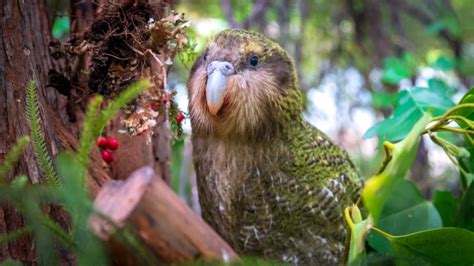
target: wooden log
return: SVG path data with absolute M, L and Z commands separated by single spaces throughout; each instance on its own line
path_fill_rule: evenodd
M 160 262 L 171 263 L 181 262 L 192 259 L 201 258 L 208 260 L 228 261 L 238 258 L 230 246 L 182 201 L 161 178 L 156 175 L 151 167 L 147 166 L 137 170 L 126 180 L 112 180 L 107 182 L 99 192 L 94 202 L 95 209 L 103 216 L 97 215 L 90 218 L 90 226 L 95 234 L 106 242 L 120 265 L 130 265 L 137 262 L 130 259 L 136 253 L 113 240 L 113 236 L 117 229 L 131 226 L 136 236 L 149 253 L 156 257 Z

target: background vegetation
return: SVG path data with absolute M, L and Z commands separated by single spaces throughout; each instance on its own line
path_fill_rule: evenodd
M 306 117 L 313 124 L 328 134 L 349 152 L 364 176 L 371 176 L 377 169 L 383 159 L 382 140 L 400 140 L 421 116 L 422 112 L 414 112 L 406 119 L 391 120 L 372 128 L 377 122 L 390 116 L 399 102 L 404 102 L 406 94 L 398 92 L 416 87 L 429 88 L 442 92 L 442 106 L 448 107 L 458 102 L 471 86 L 474 78 L 474 26 L 468 22 L 474 20 L 474 14 L 468 10 L 472 3 L 460 0 L 453 1 L 437 0 L 411 1 L 401 0 L 365 1 L 350 0 L 338 1 L 283 0 L 273 1 L 258 0 L 238 1 L 182 1 L 175 2 L 175 9 L 185 13 L 190 22 L 190 35 L 194 38 L 192 44 L 196 53 L 200 53 L 210 38 L 221 29 L 232 27 L 243 27 L 261 32 L 274 39 L 287 49 L 297 65 L 302 89 L 306 94 L 307 104 Z M 435 190 L 453 191 L 458 194 L 458 172 L 443 151 L 425 136 L 422 140 L 412 167 L 408 174 L 426 197 L 431 198 Z M 178 102 L 185 111 L 187 107 L 185 82 L 195 54 L 187 53 L 172 69 L 170 84 L 178 93 Z M 189 174 L 190 157 L 186 157 L 174 165 L 175 189 L 191 202 L 190 191 L 184 193 Z M 441 136 L 460 144 L 463 138 L 442 132 Z M 415 96 L 429 104 L 432 100 L 422 91 Z M 180 150 L 187 145 L 183 142 L 176 145 L 175 154 L 187 154 Z M 184 128 L 190 133 L 189 121 L 185 121 Z M 438 115 L 446 109 L 436 109 L 434 115 Z
M 213 34 L 227 27 L 247 28 L 262 32 L 279 42 L 294 58 L 307 101 L 306 117 L 349 151 L 366 179 L 362 200 L 365 207 L 361 210 L 355 206 L 346 208 L 346 219 L 352 231 L 348 261 L 351 265 L 391 261 L 416 265 L 472 265 L 474 245 L 474 89 L 469 90 L 474 78 L 474 33 L 472 3 L 468 0 L 427 0 L 419 1 L 397 0 L 344 0 L 338 1 L 298 0 L 208 1 L 176 1 L 175 9 L 186 14 L 191 21 L 187 45 L 168 79 L 168 86 L 177 92 L 176 99 L 182 110 L 186 110 L 186 80 L 191 64 Z M 83 263 L 105 263 L 106 259 L 99 244 L 86 229 L 86 218 L 92 211 L 83 184 L 90 148 L 101 127 L 129 98 L 116 100 L 114 108 L 99 111 L 100 98 L 96 98 L 89 106 L 78 153 L 73 155 L 64 153 L 57 158 L 55 168 L 45 148 L 38 123 L 38 111 L 35 107 L 35 85 L 31 83 L 28 90 L 27 109 L 33 147 L 42 172 L 48 177 L 49 186 L 26 187 L 26 177 L 19 176 L 10 184 L 0 183 L 2 199 L 15 203 L 25 216 L 27 227 L 0 237 L 0 244 L 33 233 L 37 242 L 39 262 L 45 265 L 54 265 L 57 259 L 50 251 L 55 247 L 51 239 L 56 238 L 76 253 Z M 187 134 L 173 142 L 173 187 L 195 210 L 199 211 Z M 41 214 L 41 207 L 36 202 L 59 203 L 71 214 L 72 228 L 68 234 Z M 60 2 L 51 1 L 50 7 L 54 17 L 52 34 L 59 39 L 66 39 L 69 29 L 69 20 Z M 11 169 L 29 138 L 24 137 L 11 150 L 0 170 L 0 178 Z M 61 184 L 59 177 L 67 176 L 72 170 L 78 175 Z M 144 89 L 143 85 L 131 89 L 130 97 Z M 182 125 L 189 136 L 190 128 L 187 119 Z

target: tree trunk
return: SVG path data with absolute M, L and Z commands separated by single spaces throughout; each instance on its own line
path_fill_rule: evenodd
M 0 26 L 0 151 L 0 161 L 5 160 L 5 154 L 20 136 L 29 134 L 25 109 L 25 88 L 29 80 L 33 79 L 37 82 L 39 90 L 39 108 L 41 112 L 43 125 L 52 123 L 52 117 L 45 115 L 52 106 L 59 107 L 64 105 L 64 100 L 54 91 L 45 90 L 48 70 L 54 67 L 53 61 L 48 53 L 48 45 L 50 38 L 50 27 L 45 5 L 41 3 L 33 5 L 20 1 L 2 0 L 0 12 L 2 19 Z M 0 261 L 10 258 L 22 261 L 27 264 L 33 264 L 35 260 L 31 239 L 24 238 L 0 247 Z M 42 182 L 43 178 L 40 174 L 34 158 L 32 147 L 29 145 L 14 172 L 6 178 L 10 180 L 14 176 L 21 174 L 28 175 L 32 183 Z M 9 205 L 2 203 L 0 210 L 0 234 L 16 230 L 23 226 L 23 218 Z M 50 151 L 56 153 L 60 147 L 55 128 L 49 126 L 43 128 Z
M 52 39 L 50 22 L 46 5 L 43 1 L 38 1 L 34 4 L 11 0 L 0 0 L 1 5 L 0 12 L 1 19 L 0 26 L 0 165 L 4 161 L 6 153 L 20 136 L 29 135 L 25 107 L 26 86 L 29 80 L 33 80 L 37 82 L 40 112 L 43 132 L 49 150 L 53 157 L 62 149 L 76 149 L 83 116 L 83 112 L 79 107 L 74 110 L 74 116 L 78 119 L 73 119 L 66 113 L 67 97 L 58 93 L 56 89 L 48 86 L 48 71 L 53 69 L 63 74 L 65 69 L 72 68 L 66 61 L 52 59 L 49 49 L 49 44 Z M 26 264 L 36 264 L 35 251 L 30 237 L 25 237 L 16 241 L 0 246 L 0 261 L 10 258 L 14 260 L 19 260 Z M 76 1 L 72 0 L 71 5 L 72 34 L 80 34 L 91 25 L 93 18 L 97 16 L 97 9 L 102 1 L 97 6 L 91 1 Z M 135 158 L 127 167 L 138 168 L 144 161 L 159 169 L 162 176 L 169 176 L 167 165 L 170 156 L 162 153 L 169 152 L 169 148 L 158 149 L 156 140 L 152 148 L 141 154 L 134 154 Z M 91 195 L 95 196 L 103 183 L 114 177 L 109 168 L 100 158 L 99 151 L 95 149 L 92 155 L 88 181 L 88 187 Z M 30 144 L 12 173 L 7 176 L 7 181 L 20 174 L 27 175 L 32 183 L 44 182 L 45 178 L 40 172 L 34 157 L 33 150 Z M 5 203 L 0 203 L 0 234 L 8 233 L 24 226 L 24 222 L 20 214 L 11 206 Z M 67 227 L 67 217 L 59 208 L 51 207 L 48 210 L 50 216 L 64 227 Z M 164 8 L 163 3 L 170 4 L 170 0 L 152 1 L 157 13 L 161 18 Z M 166 127 L 161 127 L 157 133 L 160 137 L 159 145 L 165 145 L 162 139 L 168 140 L 169 133 Z M 83 57 L 80 68 L 73 71 L 86 70 L 90 61 Z M 131 140 L 127 145 L 141 147 L 140 139 Z M 155 156 L 153 150 L 161 150 L 160 156 Z M 87 89 L 87 82 L 82 86 Z M 151 158 L 150 160 L 142 160 L 142 158 Z

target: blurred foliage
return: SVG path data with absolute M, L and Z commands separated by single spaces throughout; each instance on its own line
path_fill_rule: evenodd
M 456 106 L 449 105 L 442 108 L 439 99 L 447 99 L 446 91 L 433 89 L 430 96 L 423 99 L 432 99 L 423 103 L 424 112 L 410 124 L 406 126 L 410 132 L 392 140 L 404 139 L 396 144 L 384 141 L 385 159 L 378 173 L 367 180 L 364 186 L 362 196 L 368 215 L 364 220 L 345 214 L 352 233 L 349 264 L 364 265 L 370 262 L 365 250 L 366 241 L 374 251 L 400 264 L 417 265 L 470 265 L 474 263 L 474 255 L 471 251 L 474 247 L 474 186 L 472 180 L 473 172 L 459 163 L 460 158 L 471 158 L 471 154 L 465 149 L 474 147 L 474 142 L 471 135 L 474 131 L 474 121 L 471 116 L 474 105 L 473 88 L 468 92 Z M 458 198 L 450 192 L 436 191 L 433 202 L 427 201 L 414 184 L 405 179 L 415 156 L 420 137 L 427 133 L 434 142 L 442 147 L 461 173 L 461 194 Z M 464 148 L 438 137 L 436 133 L 444 130 L 451 131 L 464 136 L 466 140 Z M 379 123 L 377 130 L 399 135 L 400 127 L 394 127 L 394 122 L 389 123 Z M 404 106 L 399 104 L 391 117 L 398 117 L 397 110 Z M 458 122 L 460 127 L 451 126 L 452 122 Z M 430 90 L 415 87 L 412 89 Z M 437 112 L 435 118 L 430 115 Z
M 58 183 L 52 182 L 36 184 L 29 184 L 27 176 L 17 176 L 9 183 L 0 182 L 0 202 L 12 204 L 26 218 L 24 227 L 0 236 L 0 244 L 3 245 L 10 241 L 14 241 L 27 235 L 32 235 L 35 242 L 35 248 L 39 265 L 59 265 L 59 253 L 66 249 L 76 255 L 80 265 L 107 265 L 108 257 L 102 245 L 88 227 L 88 219 L 94 212 L 89 194 L 86 188 L 86 179 L 92 145 L 100 134 L 107 121 L 114 117 L 121 108 L 150 86 L 149 81 L 139 81 L 131 85 L 114 100 L 101 110 L 102 97 L 98 96 L 91 100 L 86 113 L 78 152 L 64 151 L 59 154 L 55 161 L 55 167 L 45 171 L 40 167 L 48 178 L 48 170 L 58 176 Z M 41 135 L 41 128 L 38 110 L 38 99 L 36 95 L 36 87 L 34 82 L 30 82 L 28 88 L 27 103 L 28 107 L 29 123 L 32 133 L 40 135 L 31 138 L 38 138 L 39 143 L 33 143 L 33 146 L 40 145 L 41 149 L 35 153 L 35 159 L 41 164 L 50 161 L 47 149 L 43 148 L 44 142 Z M 11 149 L 4 163 L 0 168 L 0 180 L 4 180 L 8 172 L 16 162 L 29 140 L 27 136 L 18 140 L 16 145 Z M 47 205 L 52 205 L 62 208 L 70 219 L 72 227 L 67 231 L 52 219 L 43 211 Z M 6 265 L 15 265 L 15 261 L 6 261 Z M 132 241 L 124 243 L 130 246 L 137 245 Z
M 439 90 L 437 91 L 433 88 L 426 88 L 414 87 L 410 89 L 400 91 L 395 97 L 397 100 L 395 109 L 391 116 L 368 129 L 363 138 L 370 138 L 377 135 L 380 141 L 388 140 L 389 141 L 397 141 L 404 138 L 417 121 L 426 113 L 431 113 L 434 115 L 441 115 L 455 104 L 450 99 L 445 90 Z
M 249 28 L 264 33 L 279 42 L 294 58 L 304 90 L 315 89 L 329 76 L 332 83 L 337 84 L 340 70 L 354 69 L 364 82 L 346 98 L 347 105 L 363 108 L 381 120 L 366 131 L 363 137 L 370 138 L 377 136 L 380 149 L 370 159 L 356 153 L 357 162 L 363 173 L 374 173 L 378 164 L 383 164 L 379 171 L 367 180 L 363 195 L 367 215 L 361 216 L 355 207 L 347 210 L 346 217 L 352 232 L 350 245 L 349 264 L 385 263 L 392 262 L 416 265 L 474 265 L 474 183 L 474 125 L 474 89 L 468 90 L 474 79 L 474 14 L 471 0 L 451 0 L 416 1 L 400 0 L 374 1 L 273 0 L 268 2 L 262 14 L 249 23 Z M 178 55 L 179 61 L 173 67 L 170 80 L 170 85 L 185 84 L 188 77 L 190 66 L 214 34 L 230 25 L 230 17 L 223 12 L 223 1 L 207 0 L 175 0 L 175 8 L 191 19 L 191 29 L 185 49 Z M 448 171 L 443 172 L 446 182 L 459 185 L 453 191 L 434 191 L 432 202 L 422 193 L 417 185 L 406 179 L 416 160 L 420 138 L 424 135 L 430 137 L 434 144 L 441 147 L 459 172 L 459 176 Z M 256 0 L 230 0 L 231 10 L 237 24 L 246 21 L 255 9 Z M 173 188 L 178 191 L 184 141 L 178 139 L 173 146 Z M 69 26 L 67 17 L 55 17 L 52 35 L 62 39 Z M 335 97 L 341 97 L 341 86 L 335 86 Z M 349 130 L 344 120 L 338 128 Z M 340 110 L 345 101 L 336 101 Z M 387 157 L 380 163 L 382 151 Z M 349 76 L 346 86 L 354 76 Z M 429 178 L 426 182 L 436 182 Z
M 53 37 L 57 39 L 63 39 L 69 34 L 70 28 L 70 17 L 68 16 L 56 16 L 53 22 L 52 31 L 52 33 Z
M 381 121 L 368 128 L 364 135 L 365 139 L 378 137 L 379 148 L 370 159 L 355 153 L 356 161 L 363 173 L 372 173 L 372 177 L 366 181 L 363 197 L 366 215 L 360 219 L 360 212 L 351 207 L 345 214 L 352 232 L 348 264 L 396 263 L 414 265 L 470 265 L 474 263 L 474 255 L 468 250 L 474 248 L 474 234 L 471 227 L 474 222 L 473 174 L 474 170 L 473 126 L 474 112 L 472 90 L 468 91 L 474 80 L 474 29 L 472 22 L 474 15 L 468 8 L 473 4 L 468 0 L 442 1 L 318 1 L 300 1 L 270 0 L 262 15 L 250 23 L 249 28 L 263 33 L 279 42 L 295 60 L 303 90 L 319 89 L 320 84 L 326 80 L 334 84 L 337 109 L 344 105 L 359 107 L 374 114 Z M 176 2 L 177 8 L 188 13 L 197 36 L 198 47 L 202 48 L 215 31 L 216 20 L 233 26 L 232 19 L 223 10 L 227 2 L 237 23 L 246 21 L 262 1 L 189 1 L 181 0 Z M 432 149 L 419 149 L 421 136 L 428 136 L 434 145 L 442 149 L 460 174 L 444 170 L 442 178 L 443 182 L 458 185 L 438 191 L 433 185 L 433 200 L 413 182 L 406 180 L 417 161 L 419 152 L 430 153 Z M 344 85 L 339 86 L 340 72 L 352 68 L 362 80 L 362 84 L 345 97 Z M 341 120 L 339 128 L 348 131 L 346 120 Z M 184 84 L 188 73 L 184 71 L 178 76 Z M 354 76 L 349 76 L 344 84 L 349 86 Z M 429 171 L 423 171 L 426 179 L 430 177 Z M 385 152 L 385 161 L 381 161 L 381 152 Z M 367 94 L 371 100 L 365 101 Z M 381 167 L 376 171 L 379 162 Z

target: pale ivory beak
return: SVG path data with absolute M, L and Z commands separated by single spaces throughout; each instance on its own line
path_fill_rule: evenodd
M 233 74 L 234 74 L 235 70 L 232 64 L 228 62 L 224 61 L 213 61 L 207 66 L 208 77 L 206 89 L 206 98 L 209 111 L 212 115 L 217 115 L 223 104 L 226 90 L 228 77 Z

